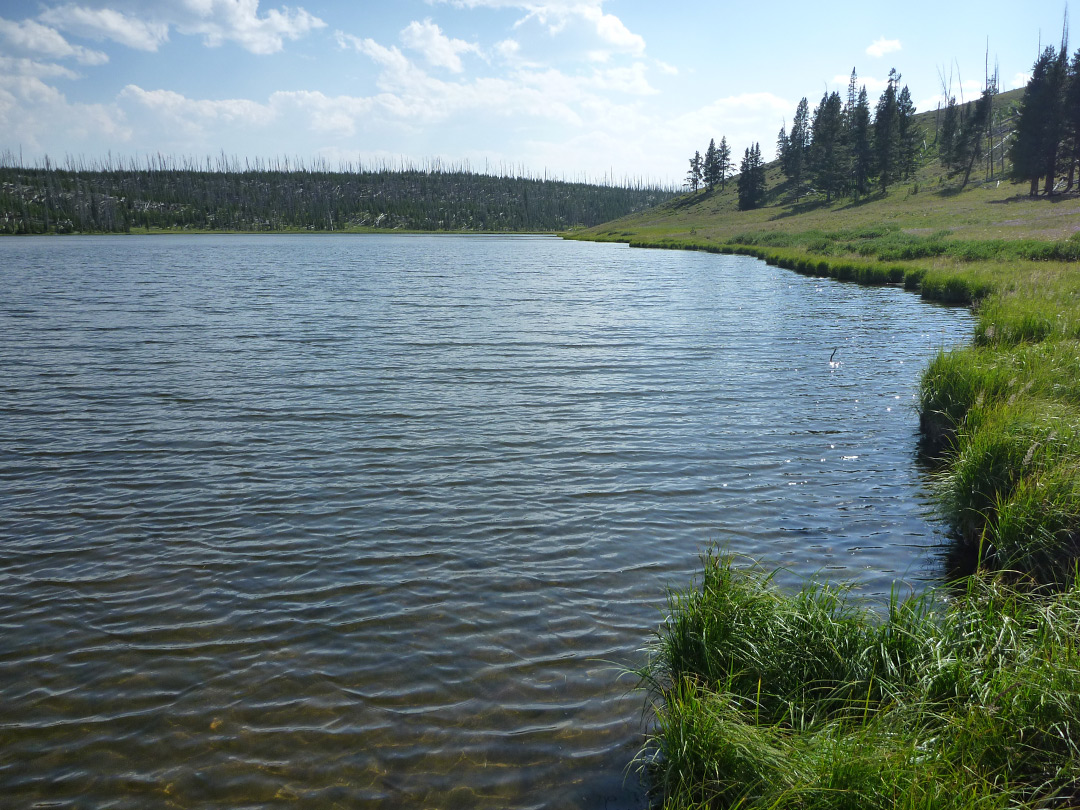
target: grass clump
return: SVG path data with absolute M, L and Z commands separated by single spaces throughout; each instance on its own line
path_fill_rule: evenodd
M 697 586 L 670 597 L 668 614 L 641 675 L 656 710 L 656 728 L 640 760 L 668 808 L 738 807 L 877 808 L 1067 807 L 1080 805 L 1080 594 L 1076 587 L 1052 594 L 1020 592 L 1002 578 L 974 577 L 956 594 L 891 599 L 880 616 L 851 599 L 845 589 L 808 583 L 796 594 L 783 594 L 760 567 L 739 568 L 732 558 L 709 551 Z

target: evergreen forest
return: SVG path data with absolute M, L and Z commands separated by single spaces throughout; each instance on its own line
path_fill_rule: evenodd
M 333 169 L 321 164 L 299 167 L 284 160 L 241 165 L 230 159 L 200 162 L 159 157 L 125 161 L 108 160 L 89 165 L 68 161 L 59 169 L 46 159 L 44 166 L 27 168 L 11 153 L 0 156 L 0 234 L 119 233 L 150 230 L 266 231 L 398 230 L 480 232 L 550 232 L 593 226 L 655 205 L 675 196 L 675 190 L 640 181 L 600 184 L 507 174 L 497 175 L 435 165 L 422 168 Z

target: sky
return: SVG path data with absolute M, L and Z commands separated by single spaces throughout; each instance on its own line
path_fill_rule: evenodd
M 789 124 L 801 96 L 814 108 L 826 91 L 845 91 L 852 68 L 875 103 L 892 67 L 900 73 L 920 111 L 935 109 L 944 85 L 970 99 L 982 89 L 987 53 L 991 72 L 997 64 L 1003 90 L 1022 86 L 1041 45 L 1059 45 L 1067 8 L 1061 0 L 875 2 L 679 0 L 318 0 L 287 5 L 264 0 L 0 0 L 0 150 L 27 164 L 113 157 L 140 159 L 159 154 L 188 158 L 325 160 L 331 166 L 466 166 L 472 170 L 615 182 L 628 178 L 666 184 L 681 184 L 692 153 L 725 136 L 736 158 L 754 141 L 771 157 L 780 125 Z

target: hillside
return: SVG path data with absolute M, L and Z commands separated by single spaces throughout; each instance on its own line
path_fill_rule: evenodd
M 332 171 L 321 168 L 290 170 L 286 167 L 238 169 L 227 164 L 203 169 L 191 166 L 176 167 L 170 160 L 81 168 L 0 166 L 0 233 L 118 233 L 153 230 L 308 231 L 390 230 L 504 232 L 549 232 L 594 225 L 669 200 L 675 193 L 642 184 L 618 186 L 524 177 L 487 175 L 462 170 Z
M 750 211 L 738 210 L 735 176 L 727 181 L 726 188 L 687 194 L 578 234 L 588 239 L 705 245 L 740 242 L 736 237 L 752 233 L 757 242 L 767 242 L 775 235 L 886 227 L 913 236 L 932 234 L 953 240 L 1034 238 L 1044 240 L 1064 239 L 1080 229 L 1080 198 L 1075 194 L 1029 199 L 1027 186 L 1007 180 L 1008 163 L 1001 165 L 1001 149 L 995 144 L 993 168 L 982 162 L 975 167 L 965 188 L 961 188 L 962 176 L 950 177 L 937 159 L 936 144 L 941 115 L 937 110 L 917 114 L 914 120 L 921 133 L 921 147 L 914 176 L 898 182 L 884 195 L 876 191 L 859 200 L 842 199 L 826 205 L 823 196 L 804 186 L 796 192 L 776 161 L 766 164 L 766 205 Z M 1006 139 L 1022 90 L 1015 90 L 997 96 L 996 103 L 1003 111 L 1003 134 Z

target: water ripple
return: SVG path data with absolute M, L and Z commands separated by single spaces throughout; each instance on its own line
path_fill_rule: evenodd
M 785 565 L 793 572 L 853 581 L 859 593 L 885 595 L 896 578 L 918 585 L 935 572 L 924 482 L 914 463 L 916 374 L 933 352 L 968 337 L 969 314 L 925 305 L 909 294 L 798 277 L 748 259 L 526 237 L 210 237 L 9 239 L 0 241 L 0 420 L 0 702 L 0 787 L 5 807 L 222 808 L 271 806 L 645 807 L 643 791 L 625 770 L 641 740 L 642 699 L 621 672 L 640 661 L 670 586 L 685 586 L 710 540 Z

